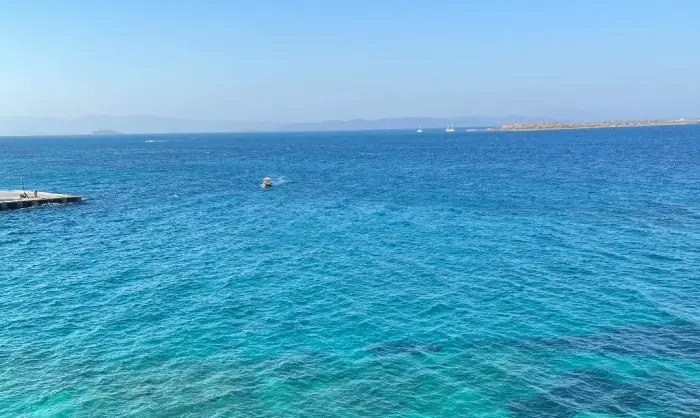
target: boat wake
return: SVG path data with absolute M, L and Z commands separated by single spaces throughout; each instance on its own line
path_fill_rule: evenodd
M 272 181 L 273 185 L 278 186 L 286 183 L 289 181 L 283 176 L 279 176 L 281 177 L 273 178 L 272 177 Z

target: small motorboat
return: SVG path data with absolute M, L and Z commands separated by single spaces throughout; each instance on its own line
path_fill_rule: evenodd
M 269 177 L 265 177 L 262 181 L 260 186 L 263 188 L 268 188 L 272 187 L 272 183 L 270 178 Z

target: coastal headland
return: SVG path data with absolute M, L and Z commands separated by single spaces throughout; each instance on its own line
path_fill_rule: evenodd
M 551 122 L 553 121 L 539 122 L 536 121 L 507 124 L 502 125 L 498 128 L 491 128 L 487 130 L 506 131 L 526 131 L 549 130 L 574 129 L 597 128 L 641 127 L 650 126 L 662 126 L 681 125 L 696 124 L 700 123 L 700 118 L 688 119 L 681 118 L 672 120 L 638 120 L 616 121 L 569 122 Z

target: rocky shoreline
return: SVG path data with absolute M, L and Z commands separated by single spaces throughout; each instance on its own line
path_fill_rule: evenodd
M 700 123 L 700 118 L 696 119 L 657 120 L 608 121 L 586 122 L 526 122 L 510 124 L 505 124 L 498 128 L 493 128 L 489 130 L 508 131 L 522 131 L 545 130 L 575 129 L 594 128 L 638 127 L 651 126 L 683 125 Z

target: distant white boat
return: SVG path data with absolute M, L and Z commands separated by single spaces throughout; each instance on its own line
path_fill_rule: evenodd
M 452 121 L 451 124 L 450 122 L 445 130 L 445 132 L 455 132 L 454 124 Z
M 423 132 L 422 127 L 423 126 L 419 124 L 419 126 L 417 130 L 416 131 L 417 133 L 421 133 Z

